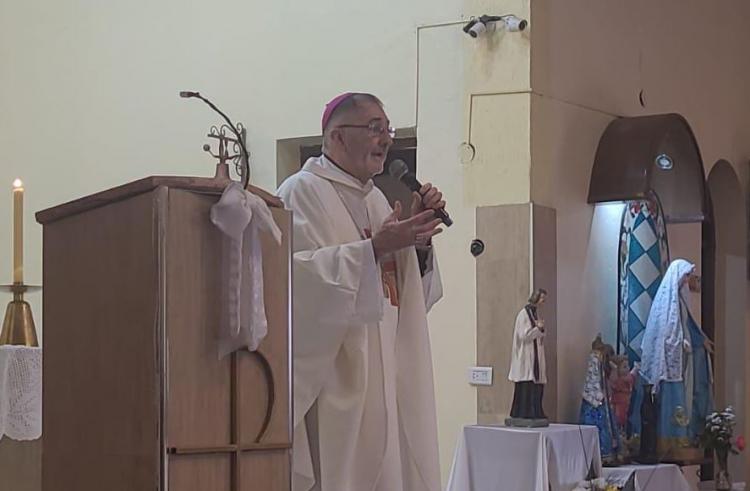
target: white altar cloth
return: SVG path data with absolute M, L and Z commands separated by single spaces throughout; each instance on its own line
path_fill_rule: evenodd
M 42 431 L 42 348 L 10 345 L 0 345 L 0 440 L 5 435 L 14 440 L 33 440 L 41 437 Z
M 656 465 L 629 465 L 612 468 L 604 468 L 601 475 L 611 482 L 624 484 L 634 472 L 635 474 L 635 486 L 634 491 L 691 491 L 691 487 L 677 465 L 671 464 L 658 464 Z
M 550 491 L 570 491 L 587 476 L 589 469 L 593 464 L 595 472 L 602 472 L 597 428 L 592 426 L 553 424 L 546 428 L 511 428 L 503 426 L 485 426 L 471 425 L 465 426 L 458 440 L 446 491 Z

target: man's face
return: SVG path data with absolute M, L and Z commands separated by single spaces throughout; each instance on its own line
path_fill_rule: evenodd
M 341 128 L 341 134 L 347 161 L 343 164 L 347 166 L 351 172 L 359 177 L 370 178 L 382 172 L 387 153 L 393 141 L 388 133 L 389 121 L 383 110 L 378 104 L 367 102 L 359 106 L 342 124 L 351 125 L 360 125 L 364 126 L 371 125 L 377 129 L 385 130 L 378 134 L 365 127 L 347 127 Z

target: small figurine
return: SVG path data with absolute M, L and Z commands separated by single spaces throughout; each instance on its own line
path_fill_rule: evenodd
M 547 382 L 544 346 L 545 328 L 543 319 L 539 316 L 538 309 L 546 300 L 547 292 L 543 289 L 536 289 L 516 318 L 513 339 L 511 363 L 509 379 L 515 383 L 513 402 L 509 418 L 505 420 L 506 426 L 537 427 L 549 426 L 549 422 L 544 412 L 542 405 L 544 386 Z
M 625 434 L 631 397 L 640 365 L 636 362 L 632 370 L 629 367 L 628 357 L 625 355 L 615 355 L 612 360 L 611 364 L 612 368 L 609 380 L 611 392 L 610 401 L 615 414 L 615 418 L 620 434 Z
M 614 464 L 618 459 L 620 447 L 620 440 L 610 402 L 610 390 L 608 381 L 612 370 L 611 363 L 614 352 L 613 346 L 603 343 L 601 336 L 597 336 L 592 345 L 592 349 L 589 355 L 586 377 L 582 397 L 582 402 L 579 419 L 581 424 L 594 426 L 598 428 L 601 455 L 603 463 L 609 465 Z

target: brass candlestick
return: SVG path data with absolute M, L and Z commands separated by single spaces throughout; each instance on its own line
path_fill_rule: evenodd
M 42 287 L 28 285 L 21 283 L 15 283 L 11 285 L 3 285 L 2 289 L 13 292 L 13 299 L 7 306 L 2 328 L 0 332 L 0 345 L 6 344 L 15 345 L 23 345 L 31 347 L 38 347 L 38 340 L 31 310 L 30 304 L 23 299 L 24 293 L 28 291 L 38 291 Z

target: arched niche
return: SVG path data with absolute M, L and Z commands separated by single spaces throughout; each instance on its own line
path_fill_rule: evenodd
M 646 200 L 653 191 L 659 197 L 666 221 L 671 222 L 689 222 L 702 221 L 706 215 L 704 170 L 700 152 L 693 133 L 687 121 L 681 115 L 672 113 L 646 116 L 619 118 L 610 123 L 600 138 L 591 175 L 588 199 L 588 203 Z
M 632 362 L 639 360 L 641 340 L 652 300 L 670 260 L 679 257 L 687 259 L 695 264 L 700 275 L 706 241 L 702 240 L 702 228 L 708 207 L 702 158 L 693 133 L 685 118 L 676 113 L 615 119 L 609 124 L 600 138 L 590 179 L 588 202 L 594 204 L 608 203 L 610 210 L 621 210 L 622 221 L 616 231 L 611 226 L 592 228 L 593 234 L 619 237 L 616 276 L 602 272 L 600 280 L 606 289 L 617 284 L 617 308 L 616 323 L 608 319 L 601 329 L 608 340 L 615 342 L 618 352 L 627 352 Z M 704 300 L 699 296 L 691 300 L 694 315 L 699 319 Z M 599 243 L 609 243 L 609 239 L 600 238 Z M 598 207 L 595 213 L 603 211 L 606 207 Z M 614 251 L 602 251 L 608 256 Z

